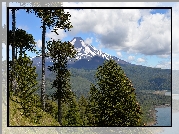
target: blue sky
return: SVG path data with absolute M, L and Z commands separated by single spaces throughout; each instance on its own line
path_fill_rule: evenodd
M 70 32 L 64 32 L 63 30 L 59 30 L 60 35 L 58 36 L 51 33 L 50 30 L 47 30 L 46 39 L 47 42 L 52 36 L 55 39 L 62 39 L 62 41 L 71 41 L 75 37 L 82 37 L 85 42 L 92 45 L 98 49 L 102 51 L 111 55 L 116 56 L 123 60 L 127 61 L 133 64 L 136 64 L 146 66 L 164 68 L 171 68 L 171 41 L 170 37 L 171 31 L 170 14 L 169 10 L 158 9 L 152 10 L 145 10 L 147 9 L 139 10 L 131 10 L 111 11 L 114 9 L 107 9 L 103 11 L 89 10 L 85 10 L 78 11 L 70 10 L 65 10 L 66 12 L 69 11 L 72 16 L 71 20 L 73 27 Z M 33 13 L 28 14 L 22 9 L 16 12 L 16 27 L 26 30 L 28 34 L 32 34 L 34 38 L 37 42 L 37 49 L 40 49 L 41 36 L 42 30 L 40 27 L 41 23 L 40 19 L 36 17 Z M 11 30 L 12 24 L 11 15 L 10 13 L 9 25 Z M 32 57 L 36 56 L 35 54 L 29 53 L 27 54 Z M 111 19 L 115 20 L 110 23 L 105 19 L 109 20 Z M 75 4 L 73 2 L 72 6 Z

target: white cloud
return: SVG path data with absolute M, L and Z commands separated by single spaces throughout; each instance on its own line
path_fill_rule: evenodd
M 37 47 L 42 48 L 42 40 L 38 39 L 40 40 L 35 41 L 37 42 L 36 46 L 37 44 Z
M 86 40 L 84 42 L 89 45 L 93 44 L 92 43 L 93 37 L 89 38 L 86 38 Z
M 138 58 L 137 61 L 138 63 L 142 63 L 146 61 L 146 60 L 142 58 Z
M 60 39 L 61 40 L 67 36 L 66 32 L 62 29 L 58 29 L 57 32 L 59 35 L 58 35 L 54 32 L 49 31 L 49 32 L 46 33 L 46 37 L 50 38 L 51 39 L 52 37 L 55 41 L 56 40 Z
M 122 56 L 121 52 L 117 52 L 118 57 L 122 57 Z
M 135 56 L 129 56 L 128 59 L 128 61 L 131 61 L 135 60 Z
M 65 9 L 65 11 L 70 13 L 71 17 L 70 21 L 72 22 L 73 27 L 70 33 L 71 35 L 75 35 L 80 32 L 85 32 L 83 33 L 91 32 L 95 33 L 100 41 L 104 48 L 108 48 L 118 50 L 131 51 L 129 52 L 141 53 L 147 55 L 164 55 L 162 54 L 170 55 L 171 51 L 171 38 L 170 40 L 171 30 L 170 17 L 166 14 L 150 14 L 151 10 L 147 9 L 142 10 L 136 9 L 107 9 L 101 10 L 95 9 L 73 10 Z M 134 4 L 133 6 L 155 6 L 159 5 L 159 3 L 130 3 L 129 2 L 125 3 L 116 2 L 114 3 L 92 3 L 88 2 L 82 3 L 83 2 L 75 3 L 68 3 L 64 2 L 62 6 L 79 6 L 77 7 L 84 6 L 109 6 L 130 6 Z M 138 24 L 138 20 L 142 18 L 141 25 Z
M 165 58 L 163 59 L 170 58 L 171 58 L 171 55 L 158 55 L 159 58 Z

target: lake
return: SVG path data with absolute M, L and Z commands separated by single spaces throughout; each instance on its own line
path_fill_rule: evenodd
M 171 107 L 168 107 L 164 108 L 156 108 L 156 110 L 160 111 L 155 114 L 158 116 L 157 119 L 159 124 L 153 125 L 156 126 L 166 126 L 166 125 L 170 126 L 171 124 L 170 125 L 171 120 L 169 119 L 171 119 L 170 115 L 171 116 L 170 112 L 171 108 L 170 110 Z M 161 127 L 163 128 L 163 132 L 159 133 L 162 134 L 178 134 L 179 130 L 178 124 L 179 118 L 179 112 L 175 112 L 173 113 L 172 114 L 172 127 Z M 172 99 L 177 100 L 179 100 L 179 94 L 172 94 Z M 159 113 L 164 114 L 164 115 L 159 115 Z M 163 116 L 166 115 L 168 116 L 165 117 Z M 169 94 L 171 93 L 167 93 L 167 95 Z M 166 119 L 166 123 L 165 121 L 164 119 Z M 168 118 L 169 115 L 170 118 Z
M 171 126 L 171 107 L 165 107 L 161 108 L 155 108 L 155 110 L 159 111 L 156 113 L 157 119 L 157 124 L 153 126 Z

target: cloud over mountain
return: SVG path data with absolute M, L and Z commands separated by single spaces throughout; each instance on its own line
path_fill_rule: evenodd
M 154 14 L 150 13 L 154 10 L 150 9 L 105 9 L 103 10 L 93 9 L 75 10 L 69 9 L 64 9 L 71 14 L 71 19 L 70 19 L 73 24 L 73 29 L 68 33 L 72 36 L 74 36 L 80 32 L 86 33 L 91 32 L 95 34 L 100 46 L 104 48 L 110 49 L 121 50 L 128 52 L 132 52 L 139 53 L 146 55 L 165 55 L 163 54 L 170 55 L 171 53 L 171 23 L 170 10 L 165 14 L 160 14 L 158 13 Z M 86 3 L 82 3 L 74 4 L 74 3 L 70 6 L 77 5 L 83 5 Z M 117 4 L 125 6 L 125 5 L 121 3 L 117 3 Z M 85 19 L 89 17 L 91 19 Z M 146 2 L 144 5 L 147 6 Z

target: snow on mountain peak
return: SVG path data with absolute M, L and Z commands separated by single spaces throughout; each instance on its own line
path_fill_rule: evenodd
M 100 50 L 96 49 L 95 47 L 84 42 L 84 40 L 80 37 L 74 37 L 70 42 L 73 46 L 74 44 L 74 46 L 78 53 L 77 54 L 76 58 L 72 60 L 70 61 L 74 61 L 76 59 L 76 60 L 85 59 L 89 60 L 96 56 L 98 56 L 104 59 L 110 60 L 109 59 L 111 58 L 115 60 L 119 63 L 124 64 L 128 64 L 128 63 L 114 56 L 112 56 L 106 53 L 104 53 Z M 41 63 L 41 56 L 37 56 L 34 58 L 32 58 L 34 62 L 38 64 L 39 66 Z M 49 58 L 47 59 L 46 57 L 46 62 L 49 63 L 47 62 L 51 62 L 53 61 Z M 39 60 L 40 58 L 40 62 L 39 64 Z
M 102 52 L 103 51 L 98 50 L 93 46 L 85 43 L 83 39 L 80 37 L 74 37 L 71 42 L 73 44 L 77 51 L 78 52 L 77 57 L 78 59 L 85 58 L 89 58 L 87 59 L 94 57 L 94 56 L 98 56 L 102 57 L 106 59 L 109 59 L 111 56 L 107 54 Z

